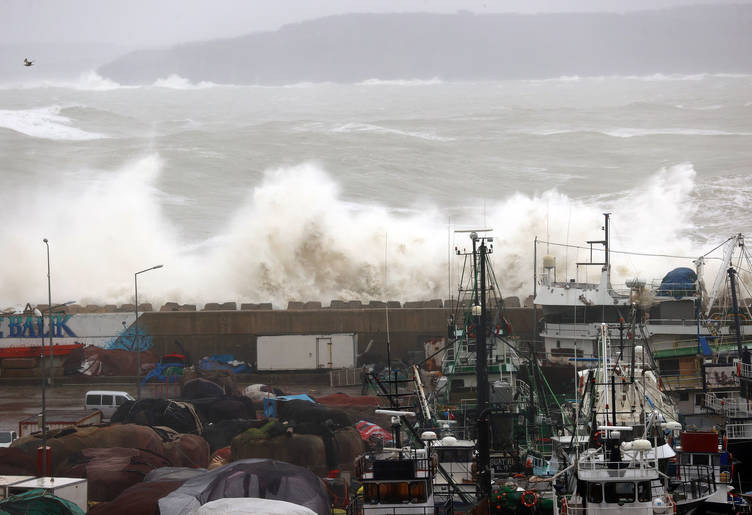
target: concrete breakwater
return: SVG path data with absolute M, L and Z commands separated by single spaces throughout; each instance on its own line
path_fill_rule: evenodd
M 179 341 L 194 358 L 210 354 L 230 353 L 240 360 L 256 362 L 256 337 L 264 335 L 358 333 L 358 352 L 363 353 L 371 340 L 371 350 L 360 359 L 365 362 L 386 361 L 386 309 L 308 309 L 260 310 L 180 312 L 148 312 L 139 317 L 139 322 L 152 340 L 151 350 L 158 354 L 175 352 L 175 340 Z M 448 318 L 453 310 L 443 307 L 409 308 L 389 309 L 389 337 L 392 356 L 404 360 L 423 352 L 424 342 L 448 337 Z M 515 334 L 525 341 L 533 337 L 533 310 L 529 308 L 508 308 L 504 313 Z

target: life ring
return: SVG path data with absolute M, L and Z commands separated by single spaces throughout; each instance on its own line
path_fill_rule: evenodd
M 523 493 L 521 497 L 521 501 L 522 505 L 528 508 L 531 508 L 537 504 L 538 500 L 538 494 L 532 490 L 528 490 Z
M 601 447 L 602 445 L 602 431 L 596 431 L 594 434 L 593 440 L 593 444 L 597 447 Z
M 560 512 L 561 515 L 567 515 L 568 511 L 568 507 L 567 498 L 563 497 L 561 501 L 561 505 Z

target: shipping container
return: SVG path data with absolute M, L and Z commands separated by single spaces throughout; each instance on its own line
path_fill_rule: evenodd
M 357 356 L 357 333 L 342 333 L 325 335 L 288 335 L 260 336 L 257 340 L 257 369 L 261 371 L 282 370 L 303 370 L 349 368 L 355 367 Z
M 82 426 L 98 424 L 102 422 L 102 412 L 99 410 L 48 410 L 46 412 L 46 423 L 48 430 L 59 429 L 71 426 Z M 19 431 L 18 433 L 20 437 L 26 436 L 41 430 L 41 415 L 34 415 L 19 422 Z
M 8 494 L 13 495 L 24 493 L 30 490 L 41 489 L 48 493 L 72 502 L 82 509 L 85 514 L 88 510 L 88 496 L 87 479 L 77 478 L 55 477 L 40 477 L 13 484 L 8 487 Z

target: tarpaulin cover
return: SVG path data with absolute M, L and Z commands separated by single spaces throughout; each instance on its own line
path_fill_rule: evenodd
M 275 398 L 279 395 L 284 395 L 282 390 L 263 384 L 250 384 L 243 391 L 243 395 L 256 402 L 262 402 L 266 398 Z
M 37 472 L 36 459 L 35 455 L 30 454 L 21 449 L 15 448 L 0 448 L 0 475 L 31 475 L 36 476 Z
M 232 498 L 228 499 L 219 499 L 208 503 L 201 506 L 197 512 L 198 515 L 224 515 L 245 514 L 268 515 L 315 515 L 315 512 L 305 507 L 284 501 L 254 498 Z
M 363 441 L 369 442 L 376 438 L 380 438 L 383 439 L 384 444 L 391 445 L 393 442 L 393 437 L 391 433 L 377 425 L 367 421 L 361 420 L 355 424 L 355 427 L 360 434 Z
M 75 350 L 66 357 L 63 367 L 66 375 L 79 374 L 90 376 L 136 376 L 138 359 L 137 353 L 121 349 L 105 349 L 90 344 L 81 350 Z M 140 356 L 142 373 L 150 371 L 158 360 L 155 354 L 150 351 L 142 351 Z
M 202 358 L 199 363 L 199 369 L 211 371 L 218 370 L 224 370 L 235 374 L 242 373 L 247 373 L 251 372 L 250 367 L 244 362 L 235 360 L 232 354 L 223 354 L 219 355 L 214 355 Z
M 158 500 L 175 490 L 183 484 L 183 481 L 155 481 L 138 483 L 131 486 L 111 501 L 97 504 L 87 512 L 90 515 L 158 515 Z
M 43 489 L 35 489 L 21 494 L 12 496 L 0 501 L 0 515 L 83 515 L 84 513 L 77 505 L 69 501 L 45 492 Z
M 280 413 L 283 409 L 277 407 L 279 402 L 299 401 L 303 401 L 314 404 L 314 400 L 306 394 L 298 394 L 294 395 L 277 396 L 274 398 L 264 398 L 263 402 L 264 410 L 264 416 L 269 417 L 281 417 Z
M 178 481 L 183 482 L 206 472 L 208 470 L 204 468 L 174 467 L 162 467 L 153 470 L 146 474 L 143 481 L 145 482 L 164 481 Z
M 278 461 L 270 460 L 249 459 L 234 462 L 186 481 L 182 486 L 167 496 L 159 500 L 160 513 L 164 515 L 182 515 L 195 512 L 203 505 L 215 500 L 229 498 L 260 498 L 285 501 L 308 508 L 318 515 L 331 515 L 327 494 L 316 476 L 305 468 Z
M 697 279 L 697 275 L 691 268 L 681 267 L 673 270 L 664 276 L 657 295 L 666 296 L 672 296 L 676 298 L 680 298 L 684 296 L 691 296 L 695 294 L 695 283 Z
M 203 437 L 209 442 L 211 452 L 230 445 L 232 439 L 251 428 L 258 428 L 267 423 L 269 421 L 255 419 L 251 420 L 243 419 L 236 419 L 232 420 L 225 420 L 205 425 Z
M 188 400 L 211 397 L 224 396 L 225 392 L 221 386 L 207 379 L 201 378 L 197 378 L 184 382 L 182 389 L 182 397 Z
M 201 416 L 203 420 L 208 423 L 217 422 L 224 420 L 239 419 L 256 419 L 256 412 L 252 401 L 246 397 L 242 396 L 223 396 L 218 397 L 200 398 L 195 398 L 191 402 L 195 409 Z
M 143 399 L 136 401 L 126 401 L 116 410 L 111 419 L 112 423 L 132 423 L 151 426 L 167 426 L 180 433 L 189 433 L 202 434 L 202 421 L 191 404 L 186 402 L 179 402 L 162 399 Z
M 154 381 L 164 383 L 174 383 L 179 382 L 183 372 L 183 365 L 176 363 L 156 363 L 151 371 L 143 379 L 142 384 L 146 384 L 150 381 Z
M 171 463 L 164 457 L 148 451 L 132 448 L 114 447 L 112 448 L 93 448 L 85 449 L 72 455 L 62 464 L 57 469 L 57 473 L 66 477 L 79 477 L 86 478 L 88 483 L 87 495 L 89 500 L 101 502 L 112 500 L 129 487 L 134 484 L 142 482 L 148 472 L 158 468 L 167 466 Z

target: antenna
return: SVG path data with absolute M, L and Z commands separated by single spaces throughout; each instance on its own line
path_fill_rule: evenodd
M 387 281 L 388 277 L 387 273 L 388 267 L 388 231 L 385 235 L 385 248 L 384 252 L 385 256 L 384 261 L 384 285 L 385 307 L 386 329 L 387 364 L 388 373 L 391 377 L 392 371 L 391 367 L 390 346 L 389 317 L 387 290 Z M 390 389 L 390 395 L 391 393 L 391 387 Z

